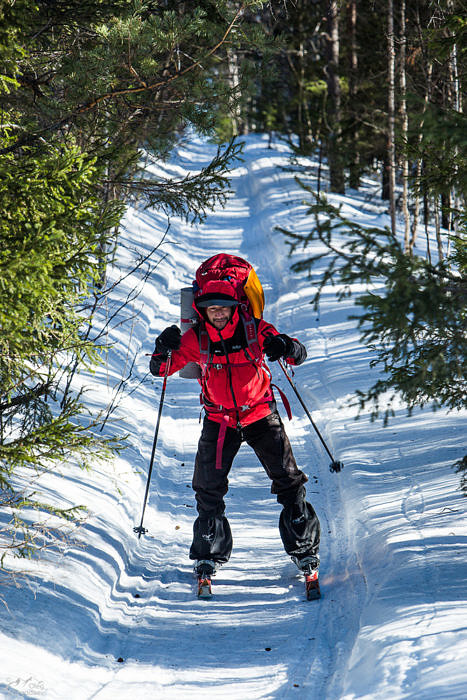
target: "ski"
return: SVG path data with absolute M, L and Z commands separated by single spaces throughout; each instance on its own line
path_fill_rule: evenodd
M 310 573 L 305 572 L 305 583 L 306 597 L 308 601 L 313 600 L 320 599 L 321 595 L 318 576 L 318 571 L 314 571 Z
M 208 560 L 202 560 L 195 563 L 194 572 L 197 578 L 197 595 L 198 599 L 208 600 L 212 598 L 212 578 L 216 572 L 216 566 L 215 562 Z M 319 599 L 321 595 L 318 574 L 318 569 L 314 568 L 318 562 L 315 557 L 312 561 L 305 566 L 302 565 L 302 570 L 305 580 L 305 588 L 307 600 L 314 600 Z

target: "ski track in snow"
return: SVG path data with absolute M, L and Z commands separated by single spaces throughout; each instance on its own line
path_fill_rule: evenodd
M 355 323 L 346 320 L 353 302 L 337 303 L 332 291 L 325 291 L 318 314 L 309 304 L 314 290 L 307 277 L 291 273 L 290 264 L 304 254 L 296 252 L 289 259 L 287 246 L 275 226 L 305 231 L 312 224 L 304 218 L 303 192 L 287 169 L 289 150 L 280 142 L 268 150 L 265 136 L 247 137 L 244 159 L 232 173 L 232 194 L 224 210 L 214 211 L 203 224 L 193 225 L 174 219 L 160 250 L 152 258 L 159 262 L 131 307 L 137 318 L 111 332 L 108 366 L 97 369 L 87 399 L 98 408 L 108 405 L 133 353 L 138 352 L 130 393 L 123 396 L 105 431 L 128 433 L 128 447 L 110 466 L 99 464 L 89 473 L 70 465 L 63 478 L 51 473 L 43 482 L 49 496 L 59 492 L 72 503 L 86 503 L 91 515 L 78 533 L 86 547 L 71 546 L 65 558 L 51 555 L 28 565 L 30 583 L 21 589 L 4 588 L 0 641 L 3 665 L 0 671 L 0 697 L 87 700 L 204 697 L 257 700 L 388 698 L 464 698 L 466 693 L 466 507 L 450 465 L 462 455 L 463 415 L 421 411 L 408 418 L 402 405 L 387 429 L 363 416 L 357 423 L 347 401 L 355 389 L 373 383 L 368 350 L 359 344 Z M 278 530 L 280 508 L 269 491 L 270 483 L 251 449 L 242 445 L 231 472 L 227 511 L 234 537 L 233 555 L 214 580 L 214 597 L 210 602 L 196 600 L 188 553 L 195 510 L 190 483 L 199 432 L 197 381 L 169 378 L 145 522 L 149 533 L 138 540 L 132 529 L 139 521 L 162 382 L 145 374 L 155 335 L 179 318 L 179 288 L 190 284 L 198 263 L 220 250 L 244 256 L 254 265 L 266 291 L 266 317 L 282 332 L 297 336 L 307 345 L 308 357 L 293 378 L 334 456 L 346 464 L 342 474 L 330 474 L 327 454 L 277 365 L 272 367 L 274 380 L 288 395 L 295 417 L 285 423 L 298 463 L 310 477 L 306 489 L 322 525 L 321 568 L 322 600 L 306 602 L 303 582 L 283 551 Z M 145 255 L 158 243 L 168 223 L 157 211 L 129 210 L 114 279 L 131 268 L 136 255 Z M 180 146 L 173 162 L 160 166 L 162 172 L 178 175 L 203 167 L 215 152 L 215 147 L 195 138 Z M 358 194 L 340 199 L 348 216 L 381 223 L 382 207 L 366 204 Z M 142 277 L 135 272 L 118 290 L 122 299 Z

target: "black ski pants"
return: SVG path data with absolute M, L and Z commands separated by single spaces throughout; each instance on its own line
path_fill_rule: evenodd
M 306 493 L 304 484 L 307 480 L 306 475 L 297 467 L 290 443 L 278 412 L 274 411 L 269 415 L 243 428 L 241 432 L 232 428 L 227 428 L 223 446 L 221 468 L 216 470 L 216 454 L 220 425 L 206 417 L 204 423 L 198 446 L 192 485 L 196 495 L 198 515 L 193 527 L 193 541 L 190 551 L 190 559 L 207 559 L 222 563 L 228 561 L 232 548 L 232 538 L 230 526 L 225 514 L 224 497 L 228 490 L 228 476 L 234 459 L 243 441 L 252 447 L 272 482 L 271 491 L 283 507 L 280 517 L 279 529 L 285 551 L 298 559 L 318 553 L 320 534 L 319 521 L 313 508 L 305 499 Z

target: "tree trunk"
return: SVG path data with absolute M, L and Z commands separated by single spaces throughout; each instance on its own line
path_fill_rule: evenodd
M 357 84 L 358 62 L 357 39 L 357 0 L 349 0 L 349 25 L 350 47 L 349 88 L 350 114 L 351 119 L 350 134 L 350 145 L 351 151 L 350 155 L 349 182 L 350 187 L 354 189 L 358 189 L 360 184 L 361 167 L 358 146 L 357 107 Z
M 387 146 L 388 162 L 389 196 L 389 210 L 391 222 L 391 229 L 394 236 L 396 233 L 396 212 L 395 189 L 395 49 L 394 26 L 394 4 L 393 0 L 388 0 L 387 13 L 387 36 L 388 58 L 388 131 Z
M 406 4 L 405 0 L 401 0 L 400 15 L 401 24 L 400 35 L 400 80 L 401 102 L 400 110 L 401 116 L 401 124 L 403 147 L 402 170 L 403 189 L 402 198 L 402 208 L 404 220 L 404 249 L 406 253 L 411 254 L 410 241 L 410 219 L 408 199 L 409 161 L 407 156 L 408 138 L 408 119 L 406 89 L 407 82 L 406 77 L 406 46 L 407 42 L 406 31 Z
M 390 199 L 389 184 L 389 169 L 388 156 L 386 151 L 383 157 L 382 165 L 381 170 L 381 196 L 382 200 L 388 201 Z
M 308 105 L 308 97 L 306 87 L 306 51 L 303 39 L 299 44 L 298 57 L 299 62 L 298 73 L 298 113 L 300 151 L 304 154 L 310 154 L 313 150 L 313 139 L 312 128 Z M 299 29 L 302 36 L 305 34 L 300 22 Z
M 240 82 L 239 78 L 238 57 L 237 52 L 230 49 L 227 49 L 228 75 L 228 80 L 231 94 L 230 105 L 232 132 L 232 136 L 238 136 L 240 133 L 244 133 L 243 129 L 241 108 L 239 102 L 239 86 Z
M 414 211 L 410 244 L 410 253 L 412 253 L 415 245 L 417 235 L 420 207 L 420 192 L 419 192 L 422 173 L 423 161 L 420 153 L 417 163 L 416 170 L 416 179 L 417 191 L 414 204 Z M 432 67 L 432 63 L 429 63 L 427 67 L 427 84 L 424 98 L 423 115 L 425 114 L 431 93 Z M 418 137 L 418 151 L 420 152 L 423 136 L 424 117 L 420 123 Z
M 460 82 L 458 68 L 458 50 L 457 45 L 455 42 L 451 50 L 450 61 L 451 95 L 451 100 L 454 111 L 463 112 L 462 101 L 462 91 L 460 88 Z M 457 216 L 452 214 L 461 208 L 460 198 L 454 187 L 448 195 L 450 209 L 449 213 L 448 234 L 448 249 L 447 254 L 450 255 L 450 248 L 452 235 L 457 236 Z M 456 146 L 455 153 L 455 160 L 457 163 L 458 150 Z M 455 168 L 457 173 L 458 167 L 456 164 Z
M 429 215 L 428 196 L 425 191 L 423 198 L 424 205 L 423 209 L 424 217 L 424 225 L 426 241 L 427 251 L 427 258 L 430 264 L 432 263 L 431 252 L 430 240 L 429 233 Z
M 444 254 L 441 235 L 440 219 L 439 210 L 440 209 L 439 202 L 439 197 L 435 195 L 434 202 L 434 208 L 435 228 L 436 238 L 438 251 L 438 255 L 439 261 L 444 261 Z
M 341 89 L 338 72 L 339 62 L 339 23 L 338 0 L 329 0 L 327 15 L 327 60 L 326 71 L 327 93 L 327 113 L 329 134 L 328 135 L 328 160 L 330 180 L 330 188 L 332 192 L 345 193 L 345 181 L 342 152 L 341 122 Z
M 451 218 L 452 220 L 451 211 L 451 199 L 450 192 L 446 193 L 442 193 L 441 198 L 441 227 L 448 231 L 449 236 L 451 232 Z
M 319 197 L 321 190 L 321 185 L 322 163 L 322 158 L 323 152 L 322 144 L 320 141 L 319 150 L 319 160 L 318 164 L 317 183 L 317 193 Z

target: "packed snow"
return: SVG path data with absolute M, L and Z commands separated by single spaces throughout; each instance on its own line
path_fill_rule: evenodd
M 139 206 L 129 209 L 109 284 L 122 279 L 109 297 L 102 328 L 109 319 L 107 361 L 93 374 L 78 378 L 87 388 L 87 402 L 96 410 L 113 405 L 103 434 L 127 435 L 127 448 L 109 463 L 97 461 L 90 472 L 70 463 L 42 478 L 46 497 L 88 506 L 89 514 L 63 554 L 48 552 L 38 561 L 17 563 L 28 576 L 0 589 L 0 696 L 4 698 L 44 698 L 48 700 L 221 698 L 225 700 L 450 699 L 467 697 L 467 534 L 466 501 L 451 465 L 465 454 L 465 413 L 419 410 L 409 417 L 401 402 L 387 428 L 364 412 L 356 422 L 355 390 L 371 386 L 378 372 L 368 366 L 372 355 L 359 341 L 352 298 L 339 303 L 332 288 L 324 293 L 318 313 L 309 304 L 316 289 L 306 275 L 292 274 L 289 266 L 309 252 L 297 251 L 289 258 L 286 242 L 275 226 L 306 232 L 311 225 L 285 142 L 256 135 L 246 137 L 243 158 L 231 173 L 231 193 L 225 208 L 213 211 L 202 224 L 191 224 Z M 197 265 L 216 252 L 230 252 L 250 260 L 263 284 L 266 297 L 265 317 L 281 331 L 299 338 L 308 349 L 308 360 L 296 370 L 294 380 L 335 458 L 345 462 L 341 474 L 329 473 L 329 458 L 278 366 L 271 366 L 275 382 L 288 394 L 294 414 L 290 423 L 279 405 L 298 463 L 308 476 L 307 493 L 320 518 L 322 527 L 320 578 L 323 598 L 306 602 L 303 582 L 282 548 L 278 530 L 280 507 L 270 493 L 270 482 L 251 449 L 243 445 L 231 471 L 227 510 L 235 541 L 232 557 L 214 579 L 214 597 L 209 602 L 197 599 L 188 553 L 195 512 L 191 478 L 199 431 L 199 388 L 196 380 L 169 377 L 144 525 L 149 531 L 139 539 L 132 530 L 140 519 L 162 383 L 148 374 L 148 356 L 160 331 L 179 320 L 179 289 L 191 283 Z M 375 181 L 367 180 L 360 191 L 330 198 L 352 220 L 379 225 L 388 223 Z M 204 167 L 216 152 L 216 146 L 193 136 L 179 145 L 170 163 L 157 163 L 158 172 L 179 177 Z M 314 187 L 317 167 L 313 159 L 302 159 L 307 182 Z

